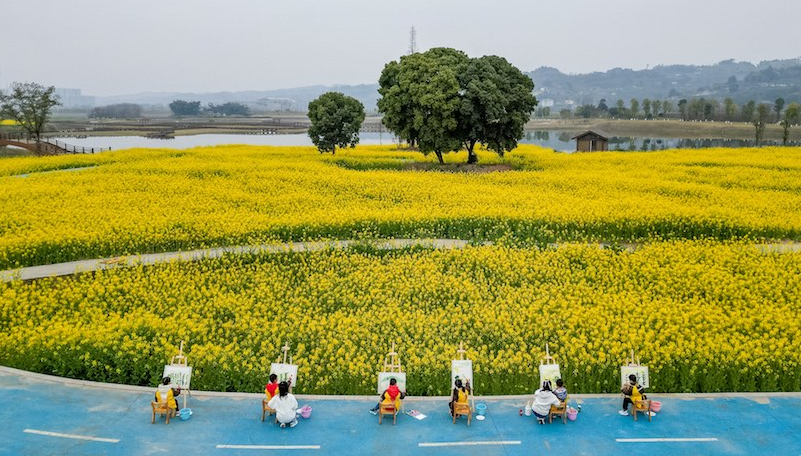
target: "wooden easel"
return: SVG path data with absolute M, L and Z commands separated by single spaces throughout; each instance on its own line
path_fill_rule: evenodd
M 633 349 L 631 349 L 631 356 L 630 361 L 628 365 L 631 366 L 640 366 L 640 360 L 638 356 L 635 363 L 635 354 Z
M 293 355 L 289 354 L 290 350 L 290 345 L 287 339 L 284 345 L 281 349 L 283 353 L 283 357 L 279 357 L 276 361 L 287 365 L 287 356 L 289 360 L 288 364 L 292 364 L 292 356 Z M 291 392 L 293 388 L 293 381 L 296 379 L 291 378 L 291 374 L 290 376 L 289 391 Z
M 182 340 L 179 347 L 179 353 L 171 358 L 170 363 L 171 365 L 175 365 L 188 366 L 188 361 L 186 357 L 183 353 L 184 341 Z M 187 396 L 191 396 L 191 390 L 188 388 L 184 389 L 181 389 L 181 393 L 185 393 L 183 396 L 183 408 L 187 408 Z
M 398 354 L 395 350 L 395 344 L 393 341 L 391 350 L 385 358 L 384 365 L 384 372 L 395 372 L 399 373 L 403 372 L 401 363 L 400 358 Z
M 183 354 L 183 350 L 184 342 L 183 340 L 180 342 L 179 353 L 171 358 L 170 364 L 187 366 L 187 359 Z
M 541 358 L 541 360 L 540 364 L 543 365 L 556 364 L 555 360 L 551 355 L 550 356 L 548 343 L 546 343 L 546 353 L 545 357 Z
M 290 350 L 290 346 L 288 342 L 289 341 L 285 341 L 285 345 L 280 349 L 283 353 L 283 359 L 281 362 L 285 364 L 287 363 L 287 359 L 288 353 Z M 289 363 L 287 364 L 292 364 L 292 357 L 293 356 L 289 355 Z M 279 359 L 280 361 L 280 356 Z
M 460 341 L 459 348 L 457 351 L 457 355 L 459 358 L 459 360 L 464 360 L 465 358 L 466 349 L 465 351 L 463 348 L 463 343 L 464 342 Z

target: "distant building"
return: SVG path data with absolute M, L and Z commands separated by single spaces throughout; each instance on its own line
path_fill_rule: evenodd
M 608 137 L 592 131 L 587 131 L 571 138 L 576 140 L 576 151 L 579 152 L 608 151 Z
M 63 109 L 86 108 L 92 109 L 91 108 L 95 107 L 95 97 L 93 96 L 82 95 L 81 90 L 79 89 L 65 88 L 56 88 L 54 93 L 60 97 L 61 107 Z
M 539 107 L 553 107 L 555 103 L 553 99 L 543 99 L 539 101 Z

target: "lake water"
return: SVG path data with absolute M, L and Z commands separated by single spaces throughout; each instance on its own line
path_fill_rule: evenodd
M 252 135 L 232 134 L 204 134 L 200 135 L 178 136 L 173 139 L 160 139 L 132 136 L 73 138 L 68 137 L 54 138 L 71 145 L 90 148 L 105 148 L 110 147 L 114 150 L 133 148 L 167 148 L 182 149 L 204 146 L 231 144 L 289 146 L 311 146 L 312 142 L 307 134 Z M 753 147 L 755 141 L 716 139 L 610 137 L 609 150 L 637 151 L 682 148 L 725 147 Z M 526 144 L 536 144 L 558 151 L 570 152 L 575 151 L 575 141 L 571 139 L 573 132 L 546 131 L 528 131 L 520 142 Z M 395 138 L 387 133 L 361 133 L 360 144 L 392 144 Z M 778 142 L 764 142 L 765 145 L 778 145 Z M 795 146 L 801 146 L 801 142 L 790 142 Z

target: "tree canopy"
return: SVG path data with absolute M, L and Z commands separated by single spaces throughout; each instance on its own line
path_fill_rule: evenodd
M 419 147 L 423 153 L 435 152 L 440 163 L 444 162 L 442 154 L 464 148 L 468 151 L 468 163 L 477 162 L 474 146 L 479 143 L 500 154 L 516 147 L 523 134 L 523 129 L 537 103 L 532 93 L 534 86 L 532 80 L 503 58 L 496 56 L 470 58 L 461 51 L 449 48 L 434 48 L 426 52 L 411 54 L 386 64 L 379 79 L 379 111 L 384 115 L 383 124 L 400 138 Z
M 250 116 L 250 109 L 245 105 L 240 103 L 234 102 L 227 102 L 220 105 L 215 105 L 210 102 L 206 110 L 212 113 L 217 115 L 234 116 Z
M 308 116 L 311 122 L 308 133 L 312 141 L 319 151 L 335 153 L 336 148 L 354 147 L 359 141 L 359 132 L 365 117 L 364 105 L 356 99 L 338 92 L 327 92 L 308 104 Z
M 190 102 L 183 100 L 175 100 L 169 104 L 169 107 L 172 112 L 174 116 L 178 117 L 183 116 L 196 116 L 200 114 L 201 105 L 200 101 L 194 101 Z
M 14 120 L 31 136 L 39 143 L 43 129 L 50 117 L 53 107 L 61 105 L 59 98 L 55 93 L 55 86 L 45 87 L 36 83 L 20 83 L 16 82 L 11 85 L 10 91 L 6 93 L 0 92 L 0 116 Z

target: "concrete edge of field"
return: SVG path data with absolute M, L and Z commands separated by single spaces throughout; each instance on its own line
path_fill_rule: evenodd
M 67 378 L 27 371 L 5 366 L 0 366 L 0 375 L 9 375 L 33 381 L 56 383 L 69 386 L 126 391 L 137 393 L 152 392 L 155 387 L 106 383 Z M 709 393 L 667 393 L 651 392 L 661 397 L 681 399 L 707 399 L 744 398 L 758 401 L 765 398 L 775 398 L 784 397 L 801 398 L 801 392 L 731 392 Z M 236 399 L 250 399 L 262 397 L 264 393 L 225 392 L 192 390 L 189 395 L 200 397 L 226 397 Z M 331 400 L 370 401 L 375 400 L 376 395 L 304 395 L 300 394 L 296 397 L 305 400 Z M 476 399 L 492 401 L 505 400 L 527 400 L 531 399 L 531 394 L 521 395 L 475 396 Z M 579 400 L 593 398 L 616 398 L 621 395 L 617 393 L 597 394 L 571 394 L 571 398 Z M 449 396 L 410 396 L 405 399 L 412 402 L 440 399 L 446 400 Z

